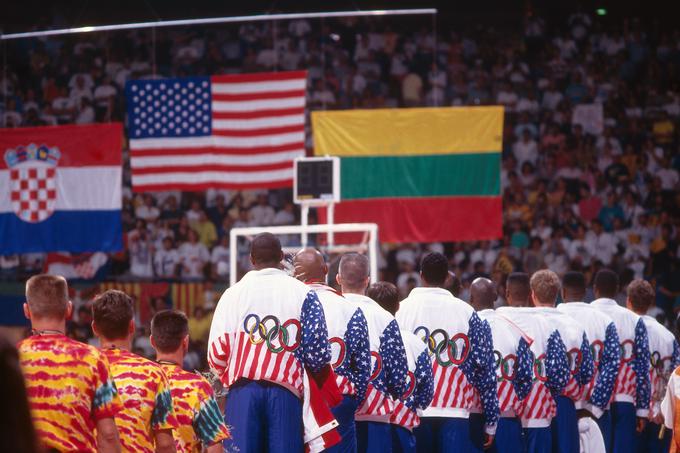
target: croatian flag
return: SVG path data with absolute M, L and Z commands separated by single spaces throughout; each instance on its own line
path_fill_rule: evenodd
M 118 123 L 107 124 L 5 129 L 0 134 L 0 254 L 61 251 L 68 252 L 118 251 L 122 248 L 121 201 L 122 167 L 122 125 Z

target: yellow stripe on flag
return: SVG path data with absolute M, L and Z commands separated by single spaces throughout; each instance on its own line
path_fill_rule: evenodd
M 475 153 L 499 153 L 502 149 L 503 121 L 503 106 L 472 107 L 413 108 L 330 111 L 312 111 L 312 123 L 315 155 L 352 156 L 396 156 Z

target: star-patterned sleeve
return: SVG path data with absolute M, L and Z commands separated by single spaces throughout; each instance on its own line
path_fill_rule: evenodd
M 561 394 L 569 380 L 570 372 L 567 356 L 567 352 L 566 347 L 558 331 L 555 330 L 548 338 L 545 365 L 547 380 L 546 385 L 550 390 L 553 396 Z
M 680 346 L 677 340 L 673 340 L 673 353 L 672 358 L 671 371 L 680 366 Z
M 165 374 L 161 372 L 158 376 L 158 384 L 156 394 L 154 407 L 151 422 L 151 429 L 155 431 L 170 429 L 176 429 L 178 426 L 174 413 L 172 399 L 170 391 L 170 387 Z
M 520 339 L 517 349 L 517 367 L 513 381 L 512 381 L 515 392 L 519 400 L 523 400 L 530 393 L 533 382 L 533 371 L 534 355 L 530 349 L 530 344 L 523 338 Z
M 635 357 L 633 361 L 633 368 L 636 374 L 636 414 L 640 417 L 647 417 L 649 410 L 651 394 L 650 387 L 651 387 L 649 370 L 650 354 L 647 329 L 641 317 L 636 324 L 634 344 L 635 348 Z
M 580 349 L 581 361 L 576 379 L 579 385 L 584 386 L 590 382 L 594 373 L 594 360 L 587 335 L 584 332 Z
M 421 409 L 426 409 L 430 404 L 434 395 L 434 381 L 431 361 L 427 349 L 418 356 L 416 363 L 415 373 L 416 381 L 416 387 L 414 393 L 414 400 L 416 408 Z
M 357 399 L 360 405 L 364 399 L 371 373 L 371 362 L 370 347 L 367 321 L 363 312 L 360 308 L 357 308 L 349 321 L 345 337 L 347 350 L 346 355 L 347 359 L 337 368 L 345 373 L 348 377 L 354 386 Z
M 590 402 L 593 406 L 594 414 L 599 418 L 602 414 L 610 400 L 614 387 L 620 365 L 620 340 L 614 323 L 612 322 L 607 326 L 605 334 L 605 339 L 598 367 L 599 373 L 590 398 Z
M 296 350 L 296 354 L 299 360 L 312 372 L 318 372 L 331 361 L 331 351 L 323 308 L 315 292 L 311 289 L 307 294 L 302 306 L 300 319 L 302 334 L 300 347 Z
M 487 321 L 483 321 L 478 317 L 477 313 L 473 313 L 469 321 L 468 338 L 469 336 L 470 353 L 461 367 L 468 380 L 477 391 L 481 402 L 485 421 L 485 429 L 488 434 L 494 434 L 500 413 L 497 391 L 497 380 L 495 372 L 495 364 L 494 360 L 491 329 Z
M 382 359 L 382 363 L 385 379 L 385 384 L 386 392 L 394 398 L 398 399 L 407 391 L 408 381 L 407 375 L 408 367 L 407 357 L 400 330 L 396 320 L 392 320 L 386 327 L 380 337 L 379 355 Z

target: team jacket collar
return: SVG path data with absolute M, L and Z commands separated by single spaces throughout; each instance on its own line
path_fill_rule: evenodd
M 276 275 L 288 275 L 286 272 L 280 269 L 274 268 L 263 268 L 265 269 L 257 270 L 252 270 L 247 273 L 246 276 L 252 277 L 253 276 Z
M 486 309 L 478 311 L 478 314 L 486 316 L 492 316 L 495 314 L 495 310 L 493 309 Z
M 367 296 L 358 294 L 346 293 L 344 293 L 343 296 L 351 301 L 359 303 L 369 304 L 382 309 L 379 304 L 372 299 Z
M 415 296 L 442 295 L 447 296 L 453 298 L 453 295 L 447 290 L 442 288 L 436 287 L 416 287 L 410 292 L 409 296 Z
M 600 298 L 591 302 L 591 304 L 611 305 L 618 305 L 618 304 L 614 299 L 606 298 Z

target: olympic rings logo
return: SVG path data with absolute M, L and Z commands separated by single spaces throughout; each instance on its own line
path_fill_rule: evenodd
M 331 344 L 332 357 L 336 357 L 334 361 L 332 361 L 331 365 L 333 369 L 340 367 L 344 362 L 346 354 L 346 346 L 344 340 L 338 337 L 333 337 L 329 339 L 330 346 Z M 337 357 L 336 354 L 336 349 L 333 345 L 338 345 L 337 352 Z
M 416 383 L 416 379 L 414 373 L 408 370 L 407 375 L 407 381 L 409 384 L 407 389 L 405 393 L 403 394 L 401 399 L 405 401 L 407 398 L 411 396 L 411 395 L 415 389 Z
M 443 367 L 459 366 L 465 361 L 469 354 L 470 350 L 470 345 L 468 337 L 462 333 L 456 333 L 453 337 L 449 337 L 448 333 L 442 329 L 435 329 L 430 333 L 429 329 L 423 326 L 419 326 L 413 332 L 417 336 L 422 332 L 421 338 L 428 346 L 429 355 L 434 357 L 438 364 Z
M 513 354 L 503 357 L 500 351 L 494 350 L 494 361 L 497 378 L 499 382 L 506 380 L 509 381 L 513 381 L 515 379 L 517 364 L 517 356 Z
M 582 352 L 577 348 L 573 348 L 567 352 L 567 356 L 568 364 L 571 374 L 575 376 L 578 373 L 582 363 Z
M 534 379 L 542 382 L 546 382 L 547 380 L 545 365 L 545 361 L 546 357 L 545 353 L 535 358 L 533 369 L 534 371 Z
M 593 357 L 594 364 L 596 368 L 598 367 L 604 350 L 604 343 L 600 340 L 596 340 L 591 343 L 590 347 L 591 353 Z
M 371 351 L 371 357 L 373 372 L 369 378 L 369 382 L 375 380 L 380 374 L 382 370 L 382 359 L 378 352 Z
M 251 344 L 257 345 L 265 342 L 268 350 L 273 353 L 279 353 L 283 351 L 292 352 L 296 350 L 300 345 L 302 331 L 300 322 L 295 319 L 289 319 L 282 323 L 279 320 L 276 316 L 268 315 L 260 319 L 259 315 L 250 313 L 244 320 L 243 326 L 245 331 L 248 335 Z M 290 327 L 294 327 L 293 331 L 289 331 Z
M 628 363 L 632 361 L 635 357 L 634 346 L 634 341 L 629 339 L 622 342 L 621 345 L 621 363 Z
M 671 366 L 672 356 L 661 357 L 661 354 L 657 351 L 653 351 L 650 355 L 650 363 L 652 367 L 660 373 L 667 371 L 671 371 Z

